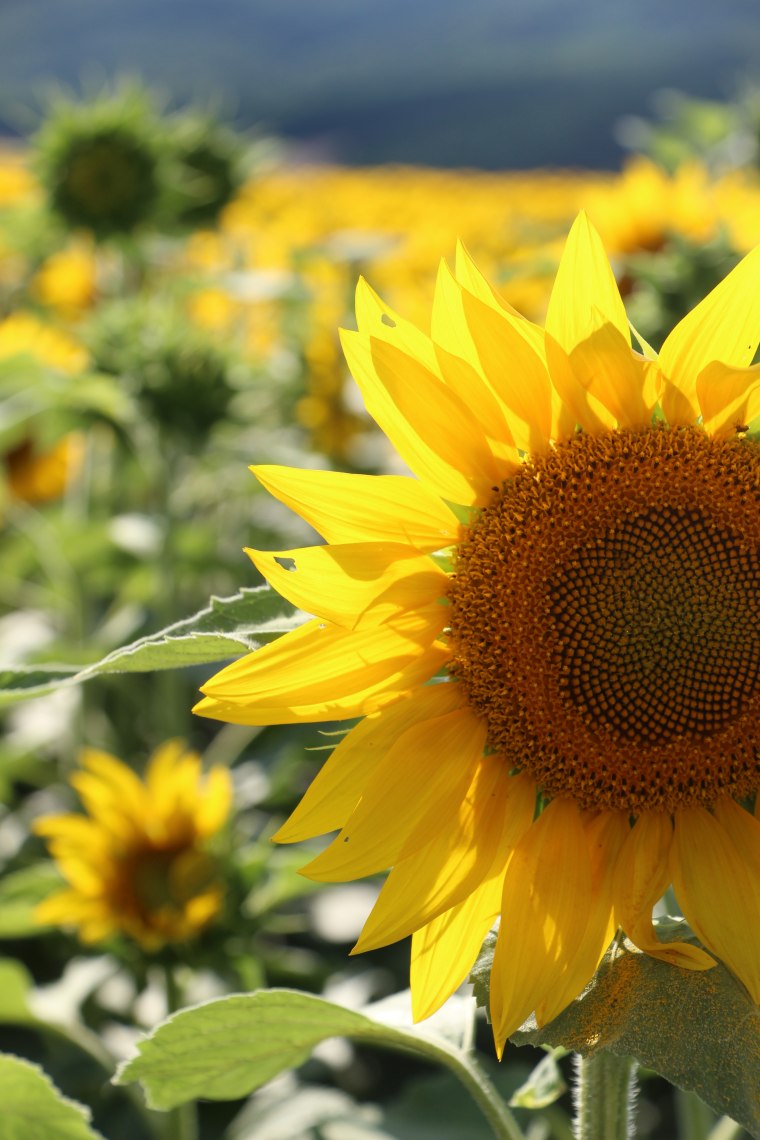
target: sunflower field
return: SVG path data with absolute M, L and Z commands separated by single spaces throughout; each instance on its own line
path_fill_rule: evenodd
M 678 104 L 685 121 L 650 124 L 621 171 L 547 170 L 512 172 L 298 164 L 277 139 L 242 135 L 205 111 L 163 111 L 144 87 L 129 83 L 86 101 L 58 96 L 30 138 L 0 151 L 0 1051 L 0 1140 L 521 1140 L 717 1140 L 760 1135 L 760 372 L 760 122 L 756 106 Z

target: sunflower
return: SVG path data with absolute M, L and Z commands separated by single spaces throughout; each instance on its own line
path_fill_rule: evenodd
M 207 683 L 197 713 L 250 725 L 363 718 L 343 738 L 275 839 L 288 843 L 339 829 L 337 837 L 303 869 L 312 880 L 338 882 L 391 869 L 355 949 L 369 950 L 412 935 L 412 1005 L 417 1020 L 432 1014 L 465 979 L 492 924 L 500 919 L 491 975 L 491 1015 L 497 1050 L 532 1011 L 541 1024 L 556 1016 L 589 982 L 618 927 L 644 952 L 679 967 L 704 971 L 721 958 L 760 1002 L 760 822 L 749 806 L 760 783 L 760 449 L 747 430 L 760 408 L 760 371 L 751 365 L 760 332 L 760 248 L 754 251 L 668 335 L 658 357 L 645 345 L 633 350 L 623 304 L 598 234 L 582 214 L 570 230 L 542 330 L 499 299 L 460 247 L 454 272 L 441 265 L 428 337 L 393 312 L 361 281 L 357 293 L 357 332 L 344 332 L 344 351 L 370 412 L 415 476 L 364 476 L 266 466 L 253 468 L 261 483 L 323 535 L 327 545 L 249 556 L 279 592 L 315 617 L 297 630 L 228 666 Z M 703 946 L 658 941 L 652 909 L 670 884 Z
M 42 450 L 31 436 L 25 436 L 17 445 L 0 457 L 0 464 L 4 467 L 8 490 L 14 498 L 31 505 L 53 501 L 62 497 L 82 467 L 85 453 L 85 438 L 81 432 L 69 432 L 50 447 Z
M 40 817 L 33 829 L 48 840 L 49 849 L 69 887 L 48 897 L 37 907 L 36 918 L 42 923 L 75 927 L 83 942 L 98 942 L 121 932 L 151 952 L 167 943 L 192 939 L 220 912 L 224 895 L 216 861 L 208 850 L 208 840 L 222 828 L 230 809 L 231 788 L 228 770 L 216 766 L 202 777 L 199 757 L 174 740 L 160 746 L 151 758 L 143 781 L 123 762 L 104 752 L 88 748 L 82 755 L 82 769 L 71 776 L 70 782 L 79 794 L 88 814 L 70 814 Z

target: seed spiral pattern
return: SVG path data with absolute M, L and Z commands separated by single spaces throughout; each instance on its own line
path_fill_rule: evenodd
M 463 534 L 449 591 L 452 675 L 464 685 L 471 706 L 487 720 L 489 747 L 504 754 L 509 766 L 529 771 L 549 795 L 573 796 L 583 807 L 636 811 L 712 802 L 721 794 L 748 795 L 760 782 L 760 446 L 744 439 L 714 440 L 699 428 L 657 427 L 577 436 L 525 464 L 506 482 Z

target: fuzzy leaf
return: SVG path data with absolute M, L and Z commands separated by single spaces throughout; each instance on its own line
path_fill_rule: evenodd
M 90 1113 L 87 1108 L 62 1096 L 42 1069 L 30 1062 L 4 1053 L 0 1058 L 0 1085 L 3 1109 L 0 1115 L 0 1140 L 98 1140 L 101 1136 L 89 1126 Z
M 165 1110 L 199 1097 L 217 1100 L 242 1098 L 283 1071 L 302 1065 L 318 1042 L 337 1036 L 345 1036 L 380 1046 L 420 1054 L 457 1072 L 468 1067 L 467 1055 L 442 1036 L 438 1036 L 430 1021 L 420 1030 L 400 1027 L 339 1006 L 309 994 L 280 989 L 262 990 L 246 995 L 233 995 L 182 1011 L 169 1018 L 138 1045 L 139 1055 L 121 1066 L 114 1081 L 119 1085 L 141 1080 L 151 1107 Z M 387 1007 L 395 1023 L 398 1011 Z M 376 1011 L 379 1017 L 383 1014 L 380 1003 Z
M 563 1047 L 588 1056 L 604 1048 L 618 1055 L 634 1057 L 643 1067 L 653 1069 L 679 1088 L 693 1092 L 718 1113 L 730 1116 L 756 1138 L 760 1138 L 760 1100 L 757 1075 L 760 1070 L 760 1012 L 743 987 L 722 964 L 703 972 L 683 970 L 642 953 L 627 941 L 609 950 L 589 988 L 553 1021 L 539 1029 L 531 1018 L 510 1040 L 519 1045 Z M 696 942 L 682 921 L 672 920 L 658 923 L 658 932 L 663 941 L 682 940 Z
M 267 585 L 245 590 L 229 598 L 212 598 L 208 606 L 195 615 L 113 651 L 100 661 L 82 668 L 65 665 L 13 666 L 0 670 L 0 706 L 24 699 L 44 695 L 62 687 L 81 683 L 99 675 L 126 672 L 145 672 L 205 664 L 229 659 L 254 649 L 301 624 L 306 617 Z

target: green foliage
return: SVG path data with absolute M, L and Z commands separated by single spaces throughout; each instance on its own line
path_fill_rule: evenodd
M 84 338 L 97 368 L 120 379 L 141 406 L 144 414 L 173 440 L 178 438 L 188 447 L 206 438 L 213 425 L 224 418 L 237 381 L 235 373 L 243 374 L 244 369 L 229 350 L 198 328 L 189 325 L 186 312 L 170 299 L 157 296 L 138 296 L 113 301 L 101 307 L 84 332 Z
M 272 989 L 245 995 L 234 995 L 177 1013 L 138 1045 L 139 1055 L 119 1068 L 114 1082 L 125 1085 L 139 1079 L 151 1107 L 168 1109 L 199 1097 L 224 1100 L 238 1098 L 270 1081 L 275 1075 L 305 1063 L 316 1045 L 336 1035 L 417 1056 L 444 1066 L 462 1081 L 488 1115 L 489 1106 L 502 1123 L 502 1136 L 520 1136 L 506 1108 L 489 1101 L 493 1091 L 470 1052 L 473 1005 L 468 999 L 452 1002 L 441 1025 L 432 1020 L 417 1028 L 400 1027 L 400 1009 L 409 1003 L 404 994 L 360 1013 L 302 992 Z
M 564 1055 L 566 1050 L 559 1048 L 548 1053 L 537 1065 L 529 1077 L 512 1095 L 509 1102 L 511 1106 L 527 1108 L 534 1110 L 544 1108 L 552 1104 L 567 1091 L 567 1085 L 558 1065 L 558 1056 Z
M 722 964 L 703 972 L 683 970 L 644 954 L 627 942 L 612 944 L 589 987 L 550 1023 L 539 1028 L 531 1018 L 511 1039 L 514 1044 L 560 1048 L 588 1056 L 603 1050 L 635 1058 L 642 1067 L 656 1071 L 677 1087 L 694 1092 L 717 1112 L 726 1114 L 741 1124 L 754 1138 L 760 1136 L 760 1105 L 757 1094 L 758 1061 L 760 1057 L 760 1016 L 746 990 Z M 495 941 L 491 936 L 484 947 L 472 976 L 478 1004 L 487 1006 L 490 969 Z M 660 920 L 657 925 L 660 940 L 697 942 L 682 920 Z
M 96 1140 L 100 1135 L 89 1126 L 90 1113 L 87 1108 L 63 1097 L 44 1073 L 38 1066 L 14 1056 L 0 1055 L 0 1087 L 2 1091 L 3 1112 L 0 1116 L 0 1140 Z
M 72 665 L 7 668 L 0 673 L 0 704 L 41 696 L 63 686 L 82 683 L 100 675 L 174 669 L 224 660 L 254 649 L 301 624 L 305 617 L 266 585 L 261 587 L 245 590 L 230 598 L 212 598 L 210 605 L 191 617 L 115 650 L 99 661 L 80 670 Z
M 46 931 L 34 917 L 35 907 L 55 888 L 61 885 L 60 876 L 53 864 L 49 862 L 42 862 L 8 873 L 0 877 L 0 939 L 27 937 L 41 935 Z

